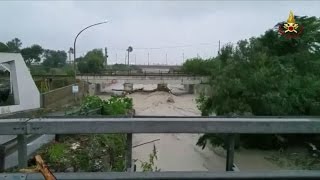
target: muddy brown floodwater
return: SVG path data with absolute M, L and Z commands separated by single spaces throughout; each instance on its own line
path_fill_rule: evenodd
M 138 159 L 145 162 L 148 162 L 149 154 L 151 154 L 154 146 L 156 147 L 158 159 L 155 161 L 155 165 L 163 171 L 224 171 L 226 161 L 222 150 L 221 153 L 215 151 L 209 146 L 202 150 L 201 147 L 196 146 L 196 142 L 201 134 L 133 134 L 133 146 L 154 140 L 159 139 L 158 141 L 133 148 L 133 159 Z M 136 115 L 169 116 L 200 116 L 201 114 L 196 105 L 196 95 L 187 94 L 187 95 L 175 96 L 166 92 L 155 92 L 151 93 L 136 93 L 129 95 L 133 100 L 134 108 L 136 111 Z M 235 162 L 240 170 L 275 170 L 280 168 L 265 159 L 265 157 L 271 153 L 257 150 L 242 150 L 235 153 Z M 172 90 L 177 92 L 182 90 L 182 86 L 169 86 Z M 141 171 L 141 164 L 136 161 L 137 171 Z M 145 86 L 144 84 L 145 89 L 153 89 L 156 85 Z M 169 97 L 173 98 L 174 102 L 166 102 Z M 139 88 L 143 85 L 137 85 L 133 88 Z M 107 98 L 107 96 L 101 96 L 103 99 Z

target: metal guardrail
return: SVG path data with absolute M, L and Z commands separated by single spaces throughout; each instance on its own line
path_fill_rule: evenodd
M 80 73 L 75 76 L 198 76 L 196 75 L 188 74 L 184 72 L 180 71 L 170 72 L 145 72 L 127 71 L 107 71 L 100 73 L 96 74 L 90 73 Z M 54 75 L 45 75 L 35 74 L 31 76 L 34 78 L 71 78 L 74 76 L 66 75 L 58 75 L 60 74 Z
M 240 133 L 253 134 L 292 133 L 302 133 L 307 134 L 320 133 L 320 118 L 312 117 L 314 118 L 232 118 L 210 117 L 205 118 L 197 117 L 151 117 L 145 118 L 141 117 L 125 118 L 119 118 L 115 117 L 109 118 L 92 118 L 86 116 L 82 117 L 70 117 L 66 118 L 62 117 L 50 118 L 46 118 L 22 119 L 4 119 L 0 121 L 0 135 L 33 134 L 66 134 L 89 133 L 227 133 L 236 134 Z
M 24 167 L 27 165 L 26 146 L 26 135 L 31 134 L 81 134 L 114 133 L 127 133 L 127 139 L 126 166 L 128 171 L 132 172 L 132 133 L 220 133 L 229 134 L 228 139 L 226 171 L 233 171 L 234 139 L 234 134 L 271 134 L 275 133 L 302 134 L 316 134 L 320 133 L 320 117 L 261 117 L 239 118 L 213 117 L 135 117 L 131 118 L 125 117 L 110 117 L 106 118 L 80 117 L 57 118 L 13 119 L 4 119 L 0 120 L 0 135 L 5 135 L 18 134 L 18 151 L 19 167 Z M 320 171 L 292 171 L 284 173 L 280 172 L 268 174 L 268 173 L 239 172 L 219 174 L 206 172 L 197 173 L 195 172 L 181 172 L 171 174 L 167 172 L 153 173 L 99 173 L 95 174 L 91 173 L 72 173 L 56 174 L 62 177 L 57 179 L 155 179 L 251 179 L 289 179 L 300 178 L 305 179 L 309 178 L 313 179 L 316 178 L 320 179 Z M 39 175 L 26 175 L 27 179 L 38 179 Z M 0 178 L 5 174 L 0 174 Z
M 132 173 L 128 172 L 103 172 L 87 173 L 83 172 L 75 173 L 54 173 L 55 177 L 59 180 L 113 180 L 117 179 L 126 180 L 145 180 L 149 179 L 166 180 L 186 180 L 191 179 L 202 180 L 206 179 L 231 180 L 255 180 L 259 179 L 268 180 L 286 180 L 290 179 L 301 180 L 319 180 L 320 175 L 319 171 L 262 171 L 258 172 L 198 172 L 136 172 Z M 22 173 L 14 173 L 10 174 L 0 174 L 0 180 L 44 180 L 41 174 L 35 173 L 26 174 Z
M 139 76 L 146 76 L 159 77 L 163 76 L 170 77 L 182 77 L 180 76 L 187 77 L 196 77 L 200 75 L 194 75 L 183 73 L 152 73 L 122 73 L 106 74 L 92 74 L 88 73 L 90 74 L 77 74 L 77 76 L 108 76 L 115 76 L 113 77 L 122 76 L 134 76 L 132 77 Z
M 31 76 L 35 78 L 36 77 L 43 78 L 41 77 L 46 78 L 53 78 L 51 77 L 60 78 L 74 78 L 74 77 L 72 74 L 71 76 L 69 75 L 58 74 L 54 75 L 49 75 L 51 74 L 45 75 L 38 74 L 34 74 Z
M 17 151 L 18 143 L 18 138 L 16 137 L 2 144 L 0 144 L 0 172 L 4 170 L 4 160 L 6 157 L 7 156 Z M 44 114 L 40 112 L 43 110 L 40 108 L 38 108 L 36 109 L 27 110 L 23 111 L 15 112 L 8 114 L 4 114 L 0 115 L 0 119 L 10 119 L 17 118 L 23 116 L 31 117 L 38 116 L 38 117 L 42 115 L 40 114 Z M 27 135 L 26 137 L 27 143 L 29 143 L 40 137 L 42 135 L 38 135 L 34 134 L 36 135 Z

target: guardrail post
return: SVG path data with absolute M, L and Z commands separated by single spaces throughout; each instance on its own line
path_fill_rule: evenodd
M 4 172 L 5 166 L 5 156 L 6 158 L 5 151 L 5 146 L 4 145 L 0 145 L 0 173 Z
M 226 166 L 226 171 L 233 171 L 234 155 L 235 138 L 235 135 L 233 134 L 228 134 L 227 137 L 227 149 Z
M 43 108 L 47 107 L 46 106 L 45 94 L 43 93 L 41 93 L 40 97 L 41 103 L 41 107 Z
M 18 166 L 19 168 L 23 168 L 27 167 L 27 146 L 26 135 L 18 135 L 17 140 L 18 138 Z
M 130 172 L 133 170 L 132 167 L 132 133 L 128 133 L 127 135 L 126 144 L 126 169 L 129 173 Z

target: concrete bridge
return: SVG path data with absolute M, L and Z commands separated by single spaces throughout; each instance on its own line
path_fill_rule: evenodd
M 144 72 L 160 72 L 167 73 L 171 71 L 177 71 L 181 69 L 183 67 L 179 65 L 134 65 L 137 67 L 141 69 L 143 73 Z
M 152 84 L 158 84 L 158 86 L 161 86 L 169 84 L 179 84 L 184 85 L 187 90 L 192 93 L 194 88 L 194 85 L 207 83 L 208 79 L 208 77 L 200 76 L 182 75 L 172 74 L 136 74 L 134 75 L 79 75 L 78 74 L 77 79 L 91 83 L 96 84 L 100 84 L 100 86 L 103 84 L 108 84 L 123 83 L 124 87 L 124 90 L 128 90 L 129 91 L 133 90 L 133 84 L 145 84 L 143 85 Z

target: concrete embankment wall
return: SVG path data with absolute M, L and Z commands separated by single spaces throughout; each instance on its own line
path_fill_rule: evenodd
M 76 84 L 79 86 L 79 91 L 74 97 L 74 94 L 72 92 L 72 86 L 74 85 L 71 85 L 60 88 L 41 94 L 41 107 L 44 108 L 51 108 L 60 107 L 64 105 L 69 104 L 76 102 L 79 102 L 84 96 L 88 94 L 89 89 L 89 85 L 85 82 L 80 82 Z

